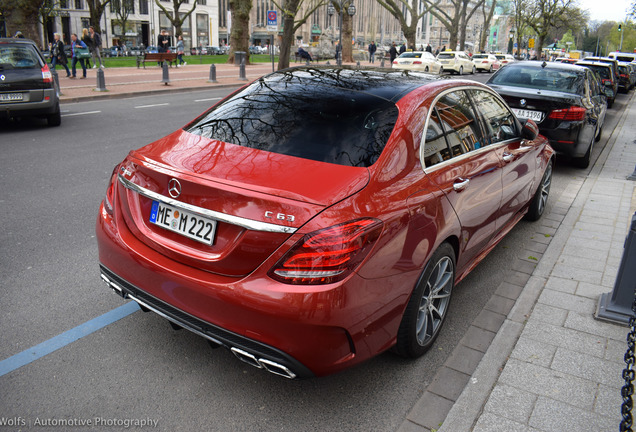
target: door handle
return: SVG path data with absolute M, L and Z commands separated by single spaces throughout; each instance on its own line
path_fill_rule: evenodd
M 470 180 L 468 179 L 459 178 L 459 179 L 454 182 L 453 187 L 455 191 L 460 192 L 464 190 L 467 186 L 468 185 Z
M 506 152 L 506 153 L 503 154 L 502 158 L 504 162 L 510 162 L 514 159 L 514 155 Z

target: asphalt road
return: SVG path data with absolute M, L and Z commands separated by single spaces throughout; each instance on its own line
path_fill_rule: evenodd
M 508 266 L 534 234 L 533 223 L 521 222 L 474 272 L 456 287 L 447 322 L 434 348 L 418 361 L 407 361 L 388 352 L 336 376 L 302 381 L 285 380 L 243 364 L 223 349 L 211 350 L 205 340 L 186 331 L 173 331 L 165 320 L 152 313 L 134 313 L 0 377 L 0 431 L 36 428 L 40 430 L 70 430 L 54 424 L 56 420 L 91 421 L 94 430 L 124 430 L 124 419 L 157 421 L 157 430 L 266 431 L 391 431 L 397 428 L 508 271 Z M 94 227 L 98 208 L 114 165 L 122 160 L 127 152 L 161 137 L 187 123 L 230 90 L 224 89 L 63 105 L 62 127 L 47 128 L 44 122 L 0 123 L 0 206 L 2 210 L 0 236 L 0 362 L 33 347 L 119 307 L 126 303 L 100 281 Z M 587 172 L 558 161 L 551 194 L 573 193 Z M 620 96 L 607 117 L 603 140 L 595 147 L 594 160 L 611 133 L 626 98 Z M 1 427 L 2 422 L 13 421 L 14 427 Z M 485 82 L 487 73 L 475 77 Z

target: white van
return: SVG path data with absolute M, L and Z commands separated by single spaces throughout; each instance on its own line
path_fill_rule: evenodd
M 622 62 L 631 62 L 636 61 L 636 53 L 613 52 L 612 52 L 610 52 L 608 56 L 610 58 L 615 59 Z

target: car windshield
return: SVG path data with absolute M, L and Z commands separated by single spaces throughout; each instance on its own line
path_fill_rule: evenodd
M 489 57 L 488 55 L 482 54 L 474 54 L 473 57 L 473 59 L 488 59 Z
M 438 56 L 438 58 L 443 59 L 450 59 L 455 58 L 455 54 L 453 53 L 440 53 Z
M 422 54 L 421 52 L 405 52 L 398 57 L 403 58 L 421 58 Z
M 586 67 L 597 72 L 602 79 L 610 79 L 610 67 L 608 66 L 594 65 L 583 65 Z
M 0 68 L 5 69 L 25 69 L 40 68 L 41 66 L 38 56 L 33 47 L 26 45 L 12 45 L 0 44 Z
M 571 70 L 530 67 L 509 67 L 514 65 L 510 65 L 502 69 L 494 76 L 490 79 L 489 84 L 531 88 L 577 94 L 581 94 L 583 83 L 582 76 L 579 72 Z
M 293 82 L 263 78 L 255 82 L 220 105 L 215 107 L 184 129 L 188 132 L 208 138 L 251 148 L 318 161 L 348 166 L 367 167 L 375 163 L 384 148 L 398 117 L 398 109 L 393 102 L 365 92 L 352 89 L 314 83 Z

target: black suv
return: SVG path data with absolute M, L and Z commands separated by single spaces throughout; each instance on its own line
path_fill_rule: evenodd
M 26 39 L 0 38 L 0 118 L 35 116 L 46 118 L 49 126 L 59 126 L 61 122 L 59 99 L 59 90 L 56 85 L 52 74 L 43 56 L 33 41 Z

